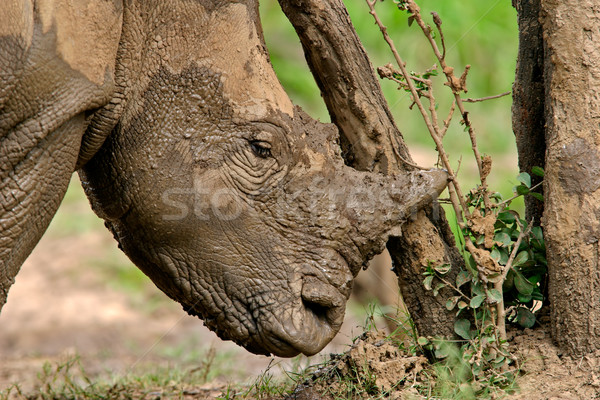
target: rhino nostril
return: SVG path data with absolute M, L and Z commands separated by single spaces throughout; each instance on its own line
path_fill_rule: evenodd
M 306 307 L 312 311 L 316 316 L 323 316 L 329 319 L 332 317 L 331 312 L 332 309 L 339 309 L 344 305 L 346 298 L 333 286 L 323 282 L 315 277 L 307 276 L 304 279 L 301 295 Z

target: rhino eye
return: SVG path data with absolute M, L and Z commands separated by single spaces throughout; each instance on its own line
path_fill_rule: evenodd
M 258 141 L 256 140 L 250 142 L 250 146 L 252 150 L 255 155 L 261 158 L 267 158 L 271 156 L 271 151 L 270 144 L 266 142 L 262 141 Z

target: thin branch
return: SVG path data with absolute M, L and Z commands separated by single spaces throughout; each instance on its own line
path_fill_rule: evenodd
M 496 305 L 496 328 L 498 333 L 498 337 L 501 342 L 507 342 L 506 327 L 506 312 L 503 297 L 503 284 L 509 271 L 512 267 L 512 265 L 516 256 L 522 240 L 529 235 L 533 226 L 533 218 L 529 223 L 527 228 L 525 231 L 520 225 L 521 231 L 506 264 L 502 270 L 500 279 L 494 284 L 494 288 L 499 291 L 501 299 Z M 508 370 L 508 364 L 506 360 L 502 366 L 502 371 Z
M 507 262 L 503 269 L 500 282 L 502 282 L 505 280 L 509 270 L 511 269 L 513 261 L 516 256 L 521 242 L 523 238 L 529 235 L 532 229 L 533 225 L 533 219 L 528 223 L 527 229 L 523 230 L 523 226 L 518 221 L 516 222 L 520 225 L 521 231 Z
M 446 54 L 446 49 L 444 36 L 441 28 L 442 22 L 441 18 L 440 18 L 438 13 L 434 11 L 435 12 L 431 12 L 432 17 L 435 24 L 438 30 L 443 51 L 442 54 L 442 58 L 445 58 Z
M 519 194 L 516 194 L 511 197 L 497 204 L 496 207 L 497 208 L 501 210 L 504 206 L 505 205 L 509 204 L 513 200 L 521 196 L 523 196 Z M 530 188 L 529 189 L 530 192 L 536 189 L 542 185 L 544 181 L 540 181 L 542 182 L 539 182 Z
M 456 106 L 456 101 L 454 98 L 449 112 L 447 117 L 443 122 L 444 128 L 441 133 L 443 139 L 448 129 L 454 113 Z
M 462 99 L 463 102 L 472 103 L 481 102 L 494 99 L 500 98 L 511 94 L 513 92 L 509 91 L 500 94 L 481 98 L 472 98 Z
M 470 67 L 468 64 L 460 78 L 454 76 L 454 69 L 446 64 L 444 54 L 441 53 L 434 38 L 431 33 L 431 28 L 423 21 L 418 5 L 412 0 L 407 0 L 407 6 L 412 18 L 419 26 L 429 41 L 433 51 L 447 79 L 446 85 L 451 88 L 455 98 L 457 106 L 463 119 L 465 125 L 468 129 L 469 136 L 472 144 L 472 148 L 477 164 L 481 180 L 481 185 L 484 189 L 487 188 L 486 175 L 484 172 L 484 166 L 478 148 L 474 130 L 468 118 L 468 114 L 464 108 L 463 102 L 460 96 L 461 91 L 466 92 L 466 77 Z M 487 212 L 491 210 L 491 203 L 487 191 L 484 194 L 484 204 Z M 438 15 L 434 20 L 441 37 L 441 20 Z
M 397 149 L 399 148 L 399 145 L 395 145 L 397 146 L 393 146 L 394 154 L 398 160 L 399 160 L 403 163 L 412 167 L 416 169 L 423 170 L 428 170 L 431 168 L 428 168 L 422 167 L 415 163 L 408 160 L 401 155 Z M 394 135 L 392 138 L 393 143 L 394 142 L 398 141 L 398 137 Z
M 450 287 L 461 296 L 466 300 L 470 302 L 471 298 L 463 293 L 460 289 L 444 278 L 442 276 L 436 275 L 437 278 L 442 281 L 442 282 Z
M 470 215 L 468 208 L 465 202 L 460 187 L 457 182 L 447 155 L 444 149 L 437 127 L 433 125 L 420 99 L 417 91 L 401 57 L 400 56 L 392 40 L 388 34 L 386 28 L 380 19 L 374 8 L 376 0 L 365 0 L 374 19 L 390 49 L 399 68 L 405 78 L 406 84 L 411 92 L 412 98 L 421 113 L 428 130 L 438 149 L 442 163 L 449 175 L 449 191 L 452 198 L 457 201 L 453 206 L 460 226 L 464 228 L 464 217 Z

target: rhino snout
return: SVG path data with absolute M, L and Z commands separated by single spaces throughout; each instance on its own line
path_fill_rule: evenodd
M 290 314 L 283 312 L 289 317 L 281 319 L 281 325 L 272 327 L 270 334 L 272 339 L 262 344 L 266 349 L 275 355 L 286 357 L 294 356 L 300 353 L 310 356 L 319 352 L 330 342 L 337 333 L 343 322 L 345 311 L 345 305 L 350 293 L 352 282 L 350 278 L 342 287 L 337 287 L 321 278 L 311 275 L 307 275 L 302 278 L 300 295 L 298 301 L 292 301 L 292 309 Z M 278 346 L 273 346 L 274 342 Z
M 343 319 L 345 303 L 347 299 L 347 295 L 343 294 L 333 286 L 318 279 L 312 276 L 306 276 L 303 281 L 301 296 L 305 307 L 313 313 L 316 317 L 323 318 L 331 325 L 337 326 L 341 324 L 340 319 Z

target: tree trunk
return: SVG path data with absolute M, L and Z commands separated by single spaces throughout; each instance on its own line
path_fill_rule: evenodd
M 302 43 L 307 61 L 321 91 L 333 122 L 339 127 L 344 156 L 348 163 L 358 169 L 376 171 L 387 174 L 400 173 L 411 169 L 409 153 L 395 124 L 369 60 L 352 25 L 346 9 L 341 0 L 279 0 L 282 9 L 295 28 Z M 445 309 L 445 301 L 451 294 L 447 290 L 442 290 L 437 298 L 423 288 L 423 267 L 430 263 L 452 263 L 455 275 L 464 261 L 454 246 L 454 239 L 442 211 L 436 204 L 428 213 L 422 212 L 416 214 L 413 220 L 405 225 L 403 237 L 389 240 L 388 247 L 399 279 L 403 297 L 419 333 L 426 336 L 453 336 L 454 313 Z
M 543 222 L 546 238 L 553 337 L 563 349 L 572 354 L 579 355 L 600 349 L 600 251 L 600 140 L 599 134 L 600 111 L 600 11 L 597 0 L 541 0 L 541 7 L 545 46 L 545 67 L 546 157 L 545 190 L 546 196 Z
M 520 171 L 530 173 L 534 166 L 545 168 L 545 124 L 544 101 L 545 97 L 544 74 L 544 48 L 541 25 L 539 19 L 540 15 L 540 0 L 513 0 L 513 6 L 517 9 L 518 15 L 519 37 L 519 47 L 515 81 L 513 87 L 513 130 L 515 134 L 518 151 Z M 535 224 L 539 226 L 543 210 L 543 203 L 532 197 L 525 197 L 527 222 L 533 218 Z M 541 178 L 532 175 L 532 184 L 538 184 Z
M 520 45 L 516 77 L 514 87 L 513 124 L 518 146 L 520 169 L 529 172 L 534 165 L 545 167 L 545 205 L 537 205 L 534 200 L 526 202 L 528 218 L 539 218 L 544 206 L 542 222 L 546 238 L 549 273 L 549 294 L 553 338 L 565 351 L 576 355 L 591 352 L 600 348 L 600 270 L 599 266 L 600 168 L 600 142 L 597 137 L 598 129 L 600 86 L 600 54 L 597 50 L 597 44 L 600 39 L 600 12 L 594 0 L 513 0 L 519 16 Z

